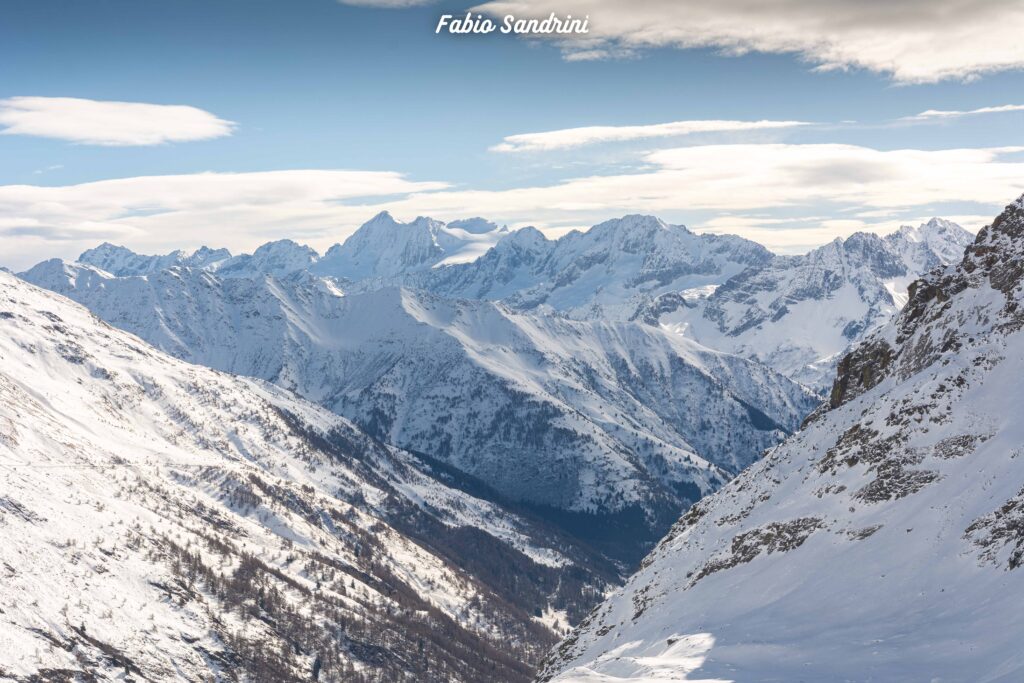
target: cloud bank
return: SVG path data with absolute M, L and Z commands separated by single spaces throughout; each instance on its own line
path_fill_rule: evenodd
M 147 146 L 167 143 L 210 139 L 230 135 L 235 125 L 199 108 L 182 105 L 162 105 L 128 102 L 107 101 L 62 97 L 13 97 L 0 100 L 0 135 L 23 135 L 50 138 L 85 144 L 108 146 Z
M 933 206 L 967 202 L 988 216 L 1024 189 L 1024 147 L 933 150 L 881 150 L 844 144 L 740 144 L 695 146 L 661 150 L 644 156 L 642 169 L 634 172 L 573 178 L 548 185 L 496 190 L 455 188 L 438 181 L 414 182 L 396 173 L 306 170 L 253 173 L 137 177 L 57 187 L 0 186 L 0 237 L 5 245 L 4 264 L 18 269 L 54 255 L 70 257 L 104 239 L 150 253 L 205 244 L 245 251 L 273 238 L 293 237 L 321 250 L 342 240 L 370 216 L 386 208 L 403 219 L 426 214 L 445 221 L 477 214 L 514 226 L 532 224 L 555 233 L 571 228 L 583 228 L 618 214 L 647 212 L 720 230 L 735 225 L 735 233 L 755 237 L 771 248 L 787 251 L 824 242 L 828 234 L 883 225 L 895 227 L 903 216 L 931 215 Z M 824 231 L 776 230 L 783 215 L 787 224 L 818 220 Z M 851 216 L 843 223 L 827 223 L 819 216 L 838 217 Z
M 887 75 L 900 83 L 919 83 L 972 78 L 989 73 L 1024 68 L 1024 41 L 1020 40 L 1020 28 L 1024 23 L 1024 4 L 1016 0 L 744 0 L 648 0 L 624 4 L 618 0 L 560 0 L 558 12 L 590 17 L 590 34 L 585 39 L 562 43 L 568 59 L 600 59 L 651 48 L 711 48 L 733 56 L 751 52 L 794 54 L 821 70 L 859 68 Z M 539 0 L 492 0 L 473 9 L 496 16 L 511 14 L 521 17 L 547 16 L 551 6 Z

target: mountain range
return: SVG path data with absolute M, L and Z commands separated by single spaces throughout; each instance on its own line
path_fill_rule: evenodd
M 8 445 L 30 470 L 35 456 L 72 475 L 52 482 L 46 469 L 14 481 L 6 519 L 52 541 L 72 490 L 90 491 L 92 509 L 124 505 L 152 526 L 111 556 L 109 584 L 171 581 L 154 557 L 176 557 L 170 573 L 188 578 L 185 598 L 172 590 L 157 620 L 183 633 L 194 602 L 203 603 L 206 639 L 168 644 L 116 630 L 86 631 L 92 602 L 57 612 L 49 602 L 12 620 L 19 652 L 42 639 L 52 653 L 17 671 L 18 677 L 79 671 L 166 672 L 167 657 L 140 653 L 153 645 L 188 660 L 192 674 L 245 659 L 247 675 L 297 681 L 322 671 L 327 679 L 528 680 L 546 649 L 628 574 L 667 531 L 672 539 L 687 520 L 747 485 L 757 494 L 742 510 L 770 499 L 770 487 L 739 484 L 769 467 L 788 446 L 834 414 L 875 374 L 872 364 L 899 354 L 893 345 L 860 363 L 847 350 L 878 346 L 894 315 L 919 294 L 918 275 L 960 260 L 971 234 L 941 218 L 882 237 L 861 232 L 799 256 L 779 256 L 742 237 L 697 234 L 648 216 L 627 216 L 552 240 L 531 227 L 511 231 L 479 218 L 445 223 L 422 217 L 406 224 L 383 212 L 324 254 L 290 240 L 271 242 L 246 255 L 208 247 L 150 257 L 105 243 L 72 261 L 48 260 L 15 277 L 0 273 L 7 303 L 8 352 L 19 371 L 0 375 L 12 389 Z M 598 620 L 618 610 L 617 595 L 547 661 L 544 677 L 618 676 L 618 654 L 603 654 L 604 636 L 628 625 Z M 320 589 L 340 571 L 370 587 L 355 604 L 348 593 Z M 631 592 L 670 541 L 665 539 L 620 595 Z M 200 531 L 207 511 L 228 521 L 220 534 Z M 134 474 L 133 486 L 101 487 L 123 469 Z M 662 658 L 701 659 L 690 641 Z M 334 518 L 358 510 L 363 537 Z M 635 675 L 686 674 L 661 662 Z M 88 528 L 100 537 L 123 516 L 121 512 Z M 66 595 L 92 584 L 70 570 Z M 56 513 L 32 512 L 33 491 L 48 491 L 39 501 Z M 134 495 L 140 487 L 160 489 L 163 503 Z M 31 565 L 25 596 L 45 564 Z M 55 567 L 79 557 L 68 553 L 50 558 Z M 242 589 L 246 580 L 262 586 L 256 598 Z M 838 367 L 839 376 L 830 398 L 826 386 Z M 32 434 L 32 454 L 18 434 Z M 638 636 L 648 636 L 638 609 Z M 149 460 L 124 459 L 138 449 Z M 76 378 L 62 390 L 59 376 Z

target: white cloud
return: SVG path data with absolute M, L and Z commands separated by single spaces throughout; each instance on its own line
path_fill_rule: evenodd
M 235 124 L 219 118 L 205 110 L 183 105 L 164 105 L 57 97 L 13 97 L 0 100 L 0 135 L 23 135 L 59 139 L 84 144 L 111 146 L 144 146 L 175 142 L 210 139 L 230 135 Z
M 950 119 L 969 116 L 1024 111 L 1024 105 L 1009 104 L 1011 105 L 992 106 L 963 111 L 953 110 L 927 110 L 916 115 L 904 118 L 903 120 L 918 121 Z
M 578 147 L 590 144 L 687 135 L 697 133 L 734 132 L 788 128 L 810 124 L 797 121 L 775 121 L 687 120 L 660 124 L 621 126 L 594 126 L 563 129 L 544 132 L 519 134 L 505 137 L 502 143 L 492 147 L 490 151 L 503 152 L 546 151 Z
M 931 82 L 951 78 L 960 79 L 1024 67 L 1024 41 L 1020 40 L 1020 28 L 1024 23 L 1024 4 L 1017 0 L 808 0 L 648 0 L 626 4 L 618 0 L 560 0 L 557 12 L 590 18 L 590 33 L 583 41 L 562 43 L 569 57 L 579 50 L 592 57 L 657 47 L 710 48 L 732 55 L 754 52 L 794 54 L 821 69 L 862 68 L 887 75 L 903 83 Z M 543 17 L 551 11 L 550 3 L 534 0 L 492 0 L 473 9 L 498 16 Z
M 51 256 L 72 256 L 106 238 L 149 253 L 206 244 L 245 250 L 271 239 L 293 237 L 321 250 L 342 239 L 375 213 L 386 208 L 402 219 L 426 214 L 445 221 L 478 214 L 508 225 L 532 224 L 555 233 L 569 227 L 588 226 L 619 214 L 644 212 L 718 229 L 731 225 L 735 232 L 787 250 L 816 245 L 864 225 L 906 222 L 906 218 L 936 213 L 934 206 L 970 205 L 956 212 L 994 215 L 1024 189 L 1024 147 L 934 150 L 882 150 L 839 144 L 743 144 L 693 146 L 648 153 L 640 170 L 612 175 L 579 177 L 548 185 L 498 190 L 454 188 L 438 182 L 412 182 L 397 174 L 350 171 L 293 171 L 128 178 L 60 187 L 0 186 L 0 238 L 4 245 L 3 265 L 22 267 Z M 800 221 L 819 232 L 771 236 L 769 228 L 784 230 Z M 737 220 L 735 216 L 758 214 L 758 221 Z

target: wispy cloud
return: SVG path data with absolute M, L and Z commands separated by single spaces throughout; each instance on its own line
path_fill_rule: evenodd
M 437 0 L 338 0 L 339 3 L 353 6 L 368 7 L 384 9 L 397 9 L 432 4 Z
M 1024 3 L 1004 0 L 959 0 L 955 2 L 928 0 L 853 2 L 849 0 L 774 0 L 766 3 L 747 0 L 648 0 L 624 4 L 621 0 L 560 0 L 557 12 L 590 17 L 590 34 L 581 40 L 566 40 L 561 43 L 567 57 L 582 54 L 591 59 L 627 54 L 648 48 L 711 48 L 731 56 L 751 52 L 795 54 L 821 70 L 860 68 L 888 75 L 900 83 L 934 82 L 945 79 L 966 79 L 990 73 L 1024 68 L 1024 41 L 1020 41 L 1020 28 L 1024 23 Z M 540 0 L 491 0 L 473 9 L 497 16 L 513 14 L 519 17 L 548 16 L 550 3 Z
M 63 164 L 55 164 L 43 168 L 37 169 L 33 171 L 33 175 L 40 175 L 57 170 L 63 169 L 64 168 Z
M 110 146 L 144 146 L 175 142 L 211 139 L 230 135 L 236 125 L 199 108 L 182 105 L 165 105 L 58 97 L 14 97 L 0 100 L 0 135 L 23 135 L 58 139 L 83 144 Z
M 562 129 L 543 132 L 518 134 L 505 137 L 501 143 L 490 148 L 493 152 L 522 152 L 547 151 L 571 148 L 592 144 L 689 135 L 698 133 L 734 132 L 789 128 L 810 124 L 799 121 L 783 121 L 685 120 L 659 124 L 619 126 L 592 126 Z
M 1014 104 L 984 107 L 971 110 L 928 110 L 912 116 L 906 117 L 901 120 L 912 121 L 926 121 L 948 119 L 979 115 L 1024 111 L 1024 105 Z

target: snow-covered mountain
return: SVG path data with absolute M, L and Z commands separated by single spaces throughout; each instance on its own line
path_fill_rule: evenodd
M 446 296 L 499 300 L 520 310 L 551 309 L 579 319 L 626 320 L 644 302 L 657 295 L 723 282 L 746 268 L 768 262 L 772 256 L 765 247 L 735 236 L 697 235 L 678 225 L 669 225 L 652 216 L 632 215 L 598 224 L 585 232 L 574 231 L 556 240 L 548 240 L 538 231 L 528 227 L 515 232 L 474 262 L 434 270 L 412 280 L 415 285 Z
M 352 280 L 382 279 L 389 280 L 442 265 L 471 261 L 509 234 L 508 230 L 480 218 L 467 219 L 446 224 L 427 217 L 419 217 L 408 223 L 398 221 L 385 210 L 363 225 L 344 242 L 330 248 L 313 270 L 317 273 Z
M 661 325 L 713 348 L 755 359 L 790 377 L 818 389 L 826 389 L 839 357 L 851 346 L 887 322 L 905 303 L 908 284 L 934 267 L 958 261 L 973 236 L 952 222 L 935 219 L 917 228 L 905 227 L 885 238 L 866 233 L 857 233 L 844 240 L 840 238 L 803 256 L 779 256 L 742 272 L 706 296 L 686 296 L 674 291 L 647 303 L 635 314 L 638 318 Z
M 1024 370 L 1024 197 L 1020 198 L 978 235 L 959 264 L 935 271 L 909 287 L 909 302 L 895 319 L 872 335 L 841 361 L 829 403 L 811 417 L 803 429 L 715 494 L 695 505 L 677 524 L 624 587 L 587 618 L 581 628 L 552 654 L 541 680 L 609 683 L 626 680 L 777 681 L 1018 681 L 1024 679 L 1024 616 L 1016 599 L 1024 592 L 1024 422 L 1020 421 Z
M 502 497 L 565 515 L 612 515 L 615 523 L 591 524 L 595 542 L 613 544 L 619 557 L 634 558 L 689 504 L 718 486 L 792 431 L 817 402 L 805 389 L 760 365 L 709 350 L 680 337 L 638 323 L 596 323 L 517 313 L 490 302 L 449 300 L 409 289 L 387 288 L 345 297 L 334 280 L 299 272 L 287 278 L 223 279 L 204 271 L 172 269 L 143 277 L 116 278 L 92 268 L 53 260 L 36 266 L 22 277 L 81 302 L 106 321 L 134 333 L 175 356 L 215 368 L 272 381 L 355 421 L 374 436 L 421 454 L 483 481 Z M 628 519 L 631 532 L 624 547 L 620 542 Z
M 567 623 L 604 591 L 614 569 L 531 516 L 515 514 L 468 492 L 475 485 L 371 438 L 348 421 L 269 384 L 194 366 L 161 353 L 136 337 L 101 322 L 81 306 L 0 272 L 0 630 L 3 680 L 199 680 L 320 681 L 407 680 L 439 681 L 528 680 L 534 663 Z

